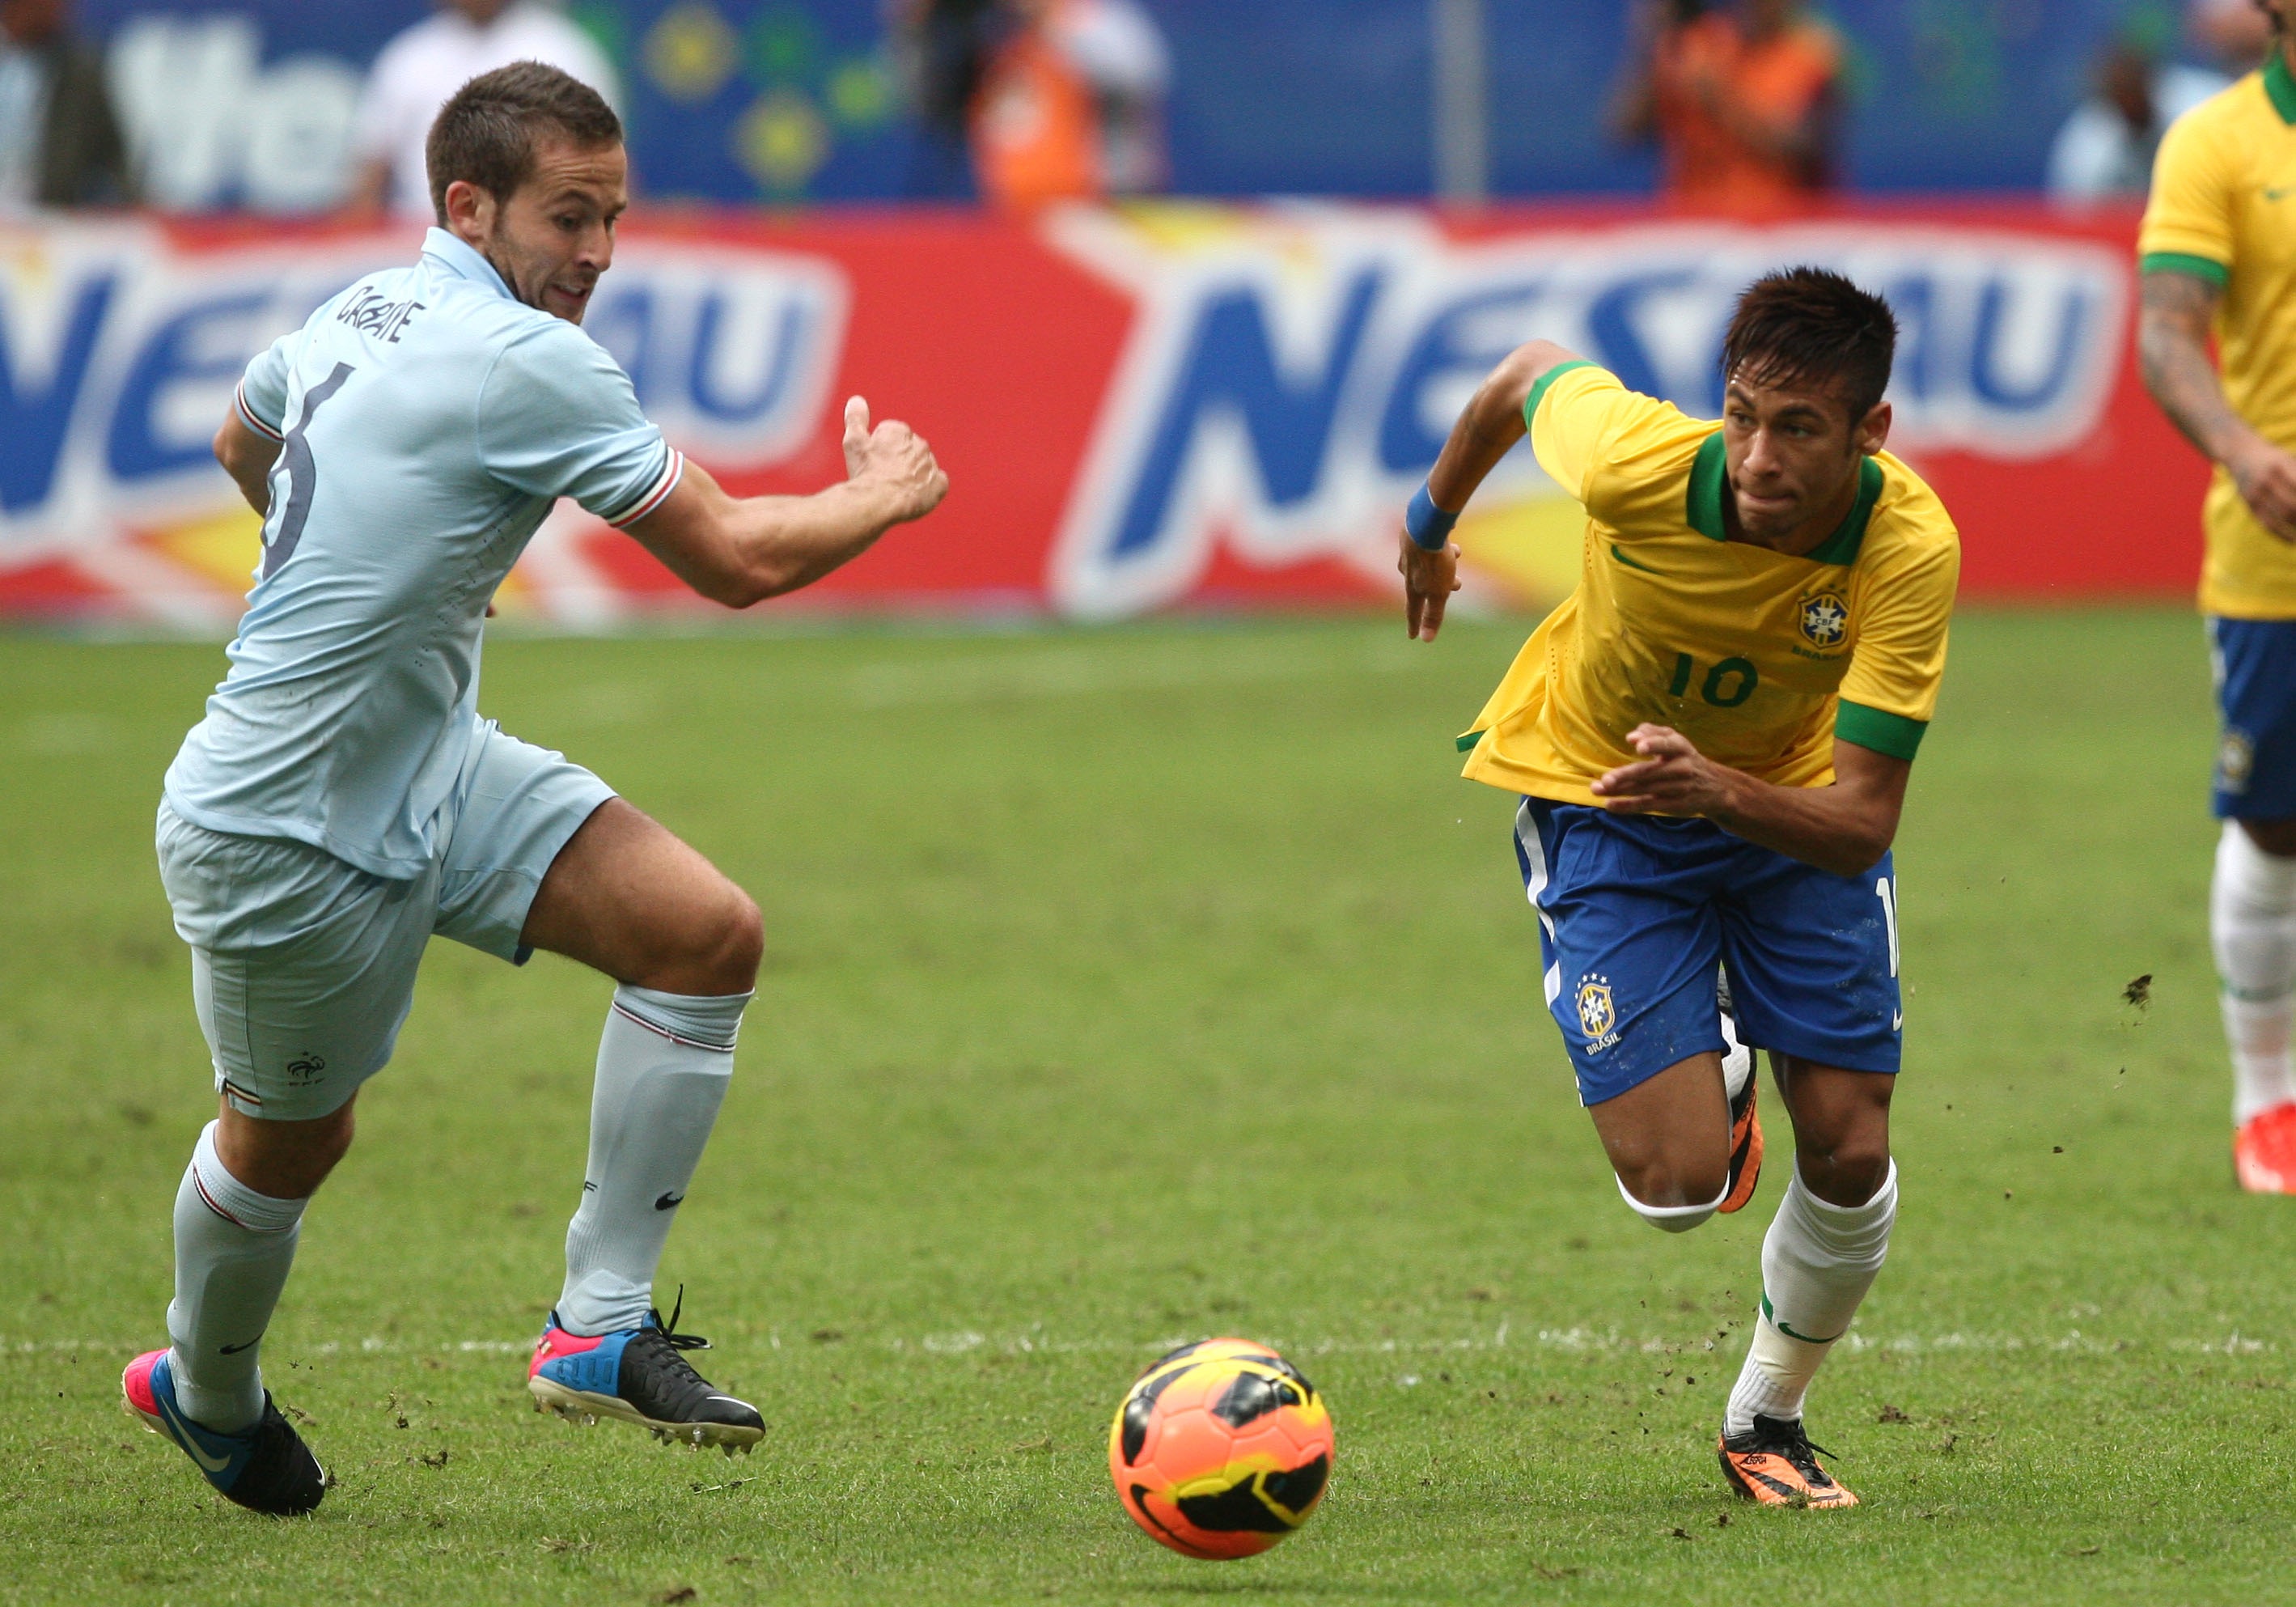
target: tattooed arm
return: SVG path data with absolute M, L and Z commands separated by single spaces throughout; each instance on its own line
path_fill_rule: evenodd
M 2226 467 L 2243 498 L 2265 529 L 2282 539 L 2296 543 L 2296 458 L 2264 439 L 2230 407 L 2208 349 L 2210 325 L 2222 291 L 2202 277 L 2173 269 L 2143 275 L 2138 345 L 2139 365 L 2146 387 L 2173 423 L 2210 460 Z

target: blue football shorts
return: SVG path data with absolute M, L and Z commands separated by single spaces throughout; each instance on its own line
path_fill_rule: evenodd
M 2211 617 L 2207 619 L 2212 670 L 2222 725 L 2213 780 L 2212 800 L 2215 816 L 2264 821 L 2296 818 L 2296 620 L 2256 620 Z
M 488 721 L 478 725 L 436 833 L 435 857 L 421 875 L 401 881 L 372 875 L 301 841 L 220 833 L 185 822 L 163 800 L 158 816 L 157 849 L 177 933 L 193 947 L 194 1005 L 212 1057 L 217 1091 L 242 1114 L 270 1119 L 309 1119 L 334 1111 L 389 1061 L 410 1007 L 419 960 L 434 932 L 520 964 L 529 955 L 519 940 L 538 884 L 566 841 L 613 792 L 594 775 L 556 753 L 517 740 Z
M 1727 972 L 1739 1040 L 1836 1068 L 1890 1075 L 1899 1070 L 1901 1027 L 1894 869 L 1889 855 L 1863 874 L 1842 878 L 1732 835 L 1706 820 L 1613 815 L 1598 808 L 1525 798 L 1516 816 L 1515 848 L 1526 890 L 1539 922 L 1546 1001 L 1566 1041 L 1583 1105 L 1600 1104 L 1692 1055 L 1721 1050 L 1717 971 Z

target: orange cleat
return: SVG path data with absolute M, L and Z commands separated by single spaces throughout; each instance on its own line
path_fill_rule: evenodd
M 2234 1168 L 2239 1185 L 2249 1193 L 2296 1194 L 2296 1101 L 2272 1106 L 2238 1127 L 2232 1144 Z
M 1730 1108 L 1732 1121 L 1727 1193 L 1718 1209 L 1720 1213 L 1736 1212 L 1749 1202 L 1757 1190 L 1764 1153 L 1764 1140 L 1756 1109 L 1759 1068 L 1751 1070 L 1743 1089 Z
M 1816 1460 L 1819 1449 L 1810 1443 L 1800 1421 L 1787 1422 L 1756 1414 L 1751 1430 L 1737 1435 L 1724 1433 L 1719 1443 L 1719 1457 L 1726 1477 L 1737 1494 L 1762 1505 L 1808 1508 L 1845 1508 L 1858 1505 L 1857 1498 L 1824 1470 Z

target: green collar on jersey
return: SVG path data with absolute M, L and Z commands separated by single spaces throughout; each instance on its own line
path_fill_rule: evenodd
M 2292 74 L 2283 41 L 2276 37 L 2269 56 L 2261 70 L 2264 88 L 2274 109 L 2284 124 L 2296 125 L 2296 74 Z
M 1727 540 L 1722 499 L 1727 490 L 1723 434 L 1718 429 L 1701 445 L 1692 467 L 1687 495 L 1687 518 L 1692 529 L 1717 542 Z M 1814 562 L 1846 566 L 1855 562 L 1883 483 L 1884 476 L 1877 460 L 1868 455 L 1860 466 L 1858 492 L 1843 521 L 1825 540 L 1804 556 Z

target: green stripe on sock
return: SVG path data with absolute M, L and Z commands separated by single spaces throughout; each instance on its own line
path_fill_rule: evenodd
M 1765 1319 L 1768 1320 L 1782 1333 L 1805 1343 L 1829 1345 L 1836 1341 L 1842 1336 L 1839 1334 L 1829 1339 L 1821 1339 L 1799 1333 L 1776 1317 L 1771 1300 L 1765 1291 L 1760 1300 L 1760 1311 Z

